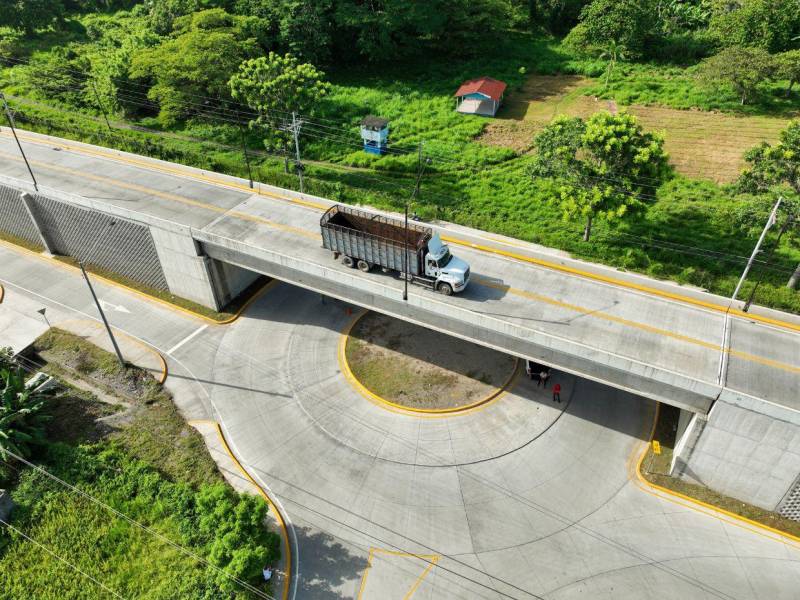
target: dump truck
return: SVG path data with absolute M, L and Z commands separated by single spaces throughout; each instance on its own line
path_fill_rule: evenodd
M 427 287 L 448 296 L 463 291 L 469 282 L 470 270 L 468 263 L 452 255 L 449 248 L 431 228 L 410 222 L 406 230 L 403 221 L 341 205 L 334 205 L 323 214 L 320 221 L 323 247 L 333 252 L 334 259 L 341 260 L 344 265 L 366 272 L 378 267 L 387 273 L 396 273 L 413 283 Z

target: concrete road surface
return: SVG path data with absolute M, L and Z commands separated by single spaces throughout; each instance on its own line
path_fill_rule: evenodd
M 800 545 L 708 510 L 666 498 L 639 483 L 632 470 L 652 426 L 655 406 L 650 401 L 556 373 L 553 380 L 563 383 L 565 403 L 554 406 L 548 394 L 523 379 L 499 401 L 466 415 L 427 419 L 392 413 L 359 394 L 341 374 L 337 353 L 341 332 L 351 318 L 346 306 L 284 284 L 274 286 L 230 326 L 215 326 L 98 282 L 99 296 L 130 311 L 111 314 L 112 323 L 156 346 L 168 356 L 175 399 L 189 417 L 220 420 L 235 451 L 251 474 L 280 501 L 290 519 L 295 547 L 293 597 L 303 600 L 366 599 L 568 598 L 795 599 L 800 588 Z M 0 281 L 10 293 L 52 310 L 93 315 L 79 275 L 49 261 L 0 247 Z
M 734 315 L 726 344 L 724 311 L 703 306 L 703 302 L 725 307 L 727 300 L 677 286 L 574 261 L 529 244 L 448 225 L 447 234 L 462 241 L 452 249 L 472 264 L 473 282 L 465 293 L 448 299 L 435 298 L 470 311 L 477 317 L 487 317 L 509 323 L 523 336 L 546 334 L 597 353 L 599 361 L 621 361 L 671 377 L 714 391 L 722 380 L 731 390 L 800 410 L 800 367 L 796 350 L 800 336 L 800 317 L 756 307 L 753 311 L 760 320 Z M 337 263 L 320 247 L 319 206 L 268 192 L 257 196 L 235 179 L 64 141 L 53 140 L 23 132 L 22 139 L 41 184 L 191 226 L 205 237 L 218 237 L 299 257 L 348 274 L 365 277 L 399 289 L 400 281 L 378 274 L 360 274 Z M 0 173 L 24 180 L 28 174 L 10 137 L 0 134 Z M 507 256 L 509 252 L 535 258 L 544 256 L 552 263 L 572 267 L 578 264 L 602 278 L 613 277 L 626 285 L 611 284 Z M 411 295 L 425 295 L 433 292 L 414 287 Z M 640 291 L 642 284 L 659 290 L 658 294 Z M 770 324 L 763 319 L 779 321 L 788 326 Z M 676 294 L 693 301 L 674 300 Z

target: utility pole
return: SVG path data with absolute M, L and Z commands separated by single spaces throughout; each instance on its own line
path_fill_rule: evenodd
M 88 286 L 97 309 L 100 315 L 111 341 L 121 367 L 125 368 L 125 362 L 111 328 L 93 287 L 84 266 L 84 261 L 76 258 L 81 272 Z M 105 236 L 109 229 L 115 225 L 115 221 L 111 221 L 105 230 L 97 239 L 90 252 L 87 256 L 91 257 L 98 244 Z
M 95 82 L 92 79 L 91 86 L 93 90 L 98 106 L 102 113 L 106 124 L 110 132 L 112 129 L 108 117 L 106 110 L 100 98 Z
M 770 215 L 758 241 L 750 257 L 742 275 L 735 289 L 731 298 L 731 302 L 735 301 L 742 286 L 763 243 L 768 231 L 776 222 L 778 210 L 784 198 L 779 197 Z
M 5 114 L 20 152 L 26 165 L 28 171 L 33 182 L 34 188 L 37 192 L 39 191 L 38 184 L 26 155 L 22 147 L 16 132 L 13 116 L 5 96 L 1 91 L 0 93 L 0 100 L 2 100 Z
M 249 186 L 252 190 L 253 186 L 253 180 L 251 166 L 247 150 L 245 133 L 243 124 L 241 120 L 241 115 L 237 111 L 236 118 L 239 125 L 242 147 L 245 160 L 247 166 L 249 181 Z
M 294 136 L 296 155 L 296 167 L 298 172 L 300 188 L 300 192 L 304 194 L 304 180 L 303 173 L 304 167 L 301 161 L 300 153 L 299 138 L 300 129 L 302 125 L 302 120 L 297 120 L 294 110 L 292 113 L 292 131 Z
M 404 217 L 404 262 L 404 285 L 403 300 L 408 301 L 408 285 L 409 275 L 408 271 L 409 263 L 408 251 L 409 225 L 408 221 L 409 217 L 409 205 L 415 201 L 419 193 L 422 176 L 427 165 L 431 163 L 431 158 L 423 160 L 423 145 L 420 141 L 418 153 L 418 170 L 414 188 L 411 198 L 405 204 Z
M 743 312 L 748 312 L 755 297 L 756 292 L 762 281 L 777 248 L 783 235 L 794 221 L 794 215 L 789 215 L 789 216 L 781 228 L 774 245 L 771 249 L 769 254 L 761 271 L 759 277 L 748 298 L 743 308 Z

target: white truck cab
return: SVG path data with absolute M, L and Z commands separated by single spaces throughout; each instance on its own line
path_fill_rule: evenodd
M 468 263 L 450 253 L 448 245 L 443 243 L 438 233 L 434 233 L 428 244 L 428 251 L 425 257 L 425 276 L 435 280 L 434 288 L 446 295 L 463 290 L 469 282 L 470 270 Z

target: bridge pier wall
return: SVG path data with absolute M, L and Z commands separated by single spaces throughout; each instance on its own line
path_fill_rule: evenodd
M 792 494 L 800 501 L 800 414 L 771 404 L 769 412 L 760 409 L 765 405 L 732 396 L 729 400 L 721 399 L 714 404 L 707 418 L 697 415 L 693 415 L 682 435 L 679 424 L 672 475 L 692 483 L 699 484 L 751 504 L 792 517 L 793 513 Z

